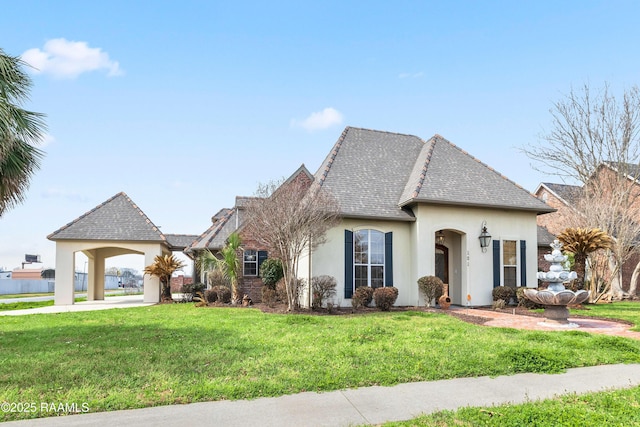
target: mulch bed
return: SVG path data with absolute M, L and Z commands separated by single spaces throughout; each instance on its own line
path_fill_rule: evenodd
M 418 311 L 422 312 L 446 314 L 457 318 L 470 324 L 482 325 L 491 320 L 493 318 L 482 313 L 487 312 L 499 312 L 507 314 L 513 314 L 540 318 L 544 317 L 543 312 L 534 312 L 524 307 L 516 306 L 508 306 L 502 309 L 496 309 L 489 307 L 477 307 L 466 309 L 442 310 L 438 308 L 419 306 L 407 306 L 405 307 L 392 307 L 390 312 Z M 380 312 L 380 310 L 374 307 L 355 308 L 351 307 L 337 307 L 330 309 L 325 308 L 309 310 L 305 309 L 299 309 L 293 312 L 289 311 L 286 304 L 280 303 L 270 305 L 262 303 L 256 303 L 246 308 L 258 309 L 265 313 L 284 314 L 298 314 L 324 316 L 347 315 L 363 315 L 371 313 Z M 594 319 L 608 321 L 613 319 L 594 316 L 585 316 L 577 314 L 571 314 L 572 318 Z M 571 309 L 584 310 L 590 310 L 587 306 L 580 305 L 570 307 Z M 223 304 L 215 303 L 208 306 L 213 307 L 229 306 L 229 304 Z M 616 322 L 632 325 L 634 323 L 622 320 L 615 319 Z M 236 307 L 243 307 L 241 304 Z

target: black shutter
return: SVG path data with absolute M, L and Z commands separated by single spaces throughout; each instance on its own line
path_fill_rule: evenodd
M 349 299 L 352 298 L 353 292 L 353 270 L 354 266 L 353 239 L 353 232 L 349 230 L 345 230 L 345 274 L 344 291 L 345 299 Z
M 268 252 L 266 251 L 258 251 L 258 264 L 257 275 L 260 276 L 260 268 L 262 264 L 268 257 Z
M 384 279 L 384 286 L 389 287 L 393 286 L 393 264 L 392 247 L 393 233 L 389 232 L 385 234 L 385 256 Z
M 527 280 L 526 279 L 526 241 L 521 239 L 520 244 L 520 266 L 521 280 L 520 284 L 522 287 L 526 287 Z
M 500 240 L 493 240 L 493 288 L 500 286 L 500 274 L 501 270 L 500 253 Z

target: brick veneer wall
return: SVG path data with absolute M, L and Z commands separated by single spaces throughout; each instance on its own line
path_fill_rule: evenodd
M 181 288 L 183 284 L 186 284 L 193 283 L 193 279 L 192 277 L 184 276 L 179 276 L 175 277 L 172 277 L 170 283 L 171 291 L 172 293 L 176 293 L 181 292 Z

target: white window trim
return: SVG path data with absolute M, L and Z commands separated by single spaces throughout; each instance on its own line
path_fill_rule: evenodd
M 516 251 L 516 287 L 521 287 L 521 257 L 520 242 L 522 239 L 511 237 L 502 237 L 500 247 L 500 263 L 501 285 L 506 286 L 504 274 L 504 270 L 505 266 L 511 266 L 504 264 L 504 253 L 505 241 L 515 241 Z
M 367 266 L 367 286 L 371 288 L 371 282 L 372 278 L 371 271 L 371 267 L 382 267 L 382 286 L 384 288 L 386 272 L 385 265 L 386 257 L 384 245 L 384 240 L 385 232 L 372 228 L 361 228 L 363 229 L 354 230 L 353 245 L 353 269 L 352 273 L 353 277 L 353 284 L 354 292 L 357 288 L 356 273 L 356 267 L 361 266 Z M 383 249 L 382 254 L 383 258 L 381 264 L 371 264 L 371 230 L 382 234 L 383 238 Z M 367 235 L 368 241 L 367 264 L 357 263 L 356 260 L 356 234 L 363 231 L 367 231 L 368 237 Z
M 258 275 L 258 251 L 253 249 L 245 249 L 247 250 L 243 250 L 243 266 L 242 264 L 243 269 L 242 272 L 244 277 L 257 277 Z M 256 274 L 245 274 L 246 268 L 244 267 L 248 264 L 255 264 L 255 268 Z M 246 257 L 246 252 L 247 252 L 251 250 L 254 254 L 254 260 L 250 261 L 247 261 L 245 257 Z

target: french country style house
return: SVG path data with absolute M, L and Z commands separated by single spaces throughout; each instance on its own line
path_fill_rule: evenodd
M 478 306 L 492 304 L 492 289 L 497 286 L 537 287 L 537 216 L 555 210 L 527 191 L 439 135 L 425 141 L 417 136 L 357 128 L 347 127 L 313 176 L 302 166 L 290 179 L 303 174 L 333 195 L 340 205 L 342 223 L 327 232 L 327 241 L 300 262 L 301 278 L 309 282 L 309 276 L 330 275 L 337 279 L 338 291 L 334 304 L 350 307 L 354 290 L 360 286 L 376 287 L 393 286 L 399 290 L 396 306 L 423 305 L 424 301 L 418 290 L 417 281 L 421 276 L 436 275 L 448 284 L 452 304 Z M 213 217 L 213 225 L 186 250 L 189 254 L 205 248 L 219 249 L 231 232 L 238 230 L 242 224 L 243 198 L 237 198 L 235 208 L 222 210 Z M 243 271 L 250 284 L 245 290 L 254 299 L 259 298 L 254 280 L 259 276 L 260 262 L 269 255 L 263 248 L 253 247 L 250 237 L 243 258 Z

